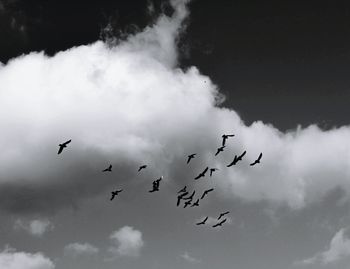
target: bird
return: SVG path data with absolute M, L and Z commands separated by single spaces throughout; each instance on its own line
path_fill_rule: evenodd
M 193 191 L 191 195 L 189 197 L 183 198 L 181 199 L 186 200 L 192 200 L 195 194 L 195 191 Z
M 226 146 L 222 146 L 218 148 L 216 153 L 215 156 L 217 156 L 220 152 L 224 152 L 223 151 L 225 147 Z
M 214 190 L 214 188 L 210 188 L 212 189 L 205 190 L 202 195 L 200 199 L 202 199 L 210 192 Z
M 224 216 L 230 213 L 229 211 L 225 212 L 224 212 L 220 214 L 217 220 L 219 220 Z
M 141 171 L 141 170 L 146 168 L 148 166 L 146 165 L 141 165 L 138 170 L 138 172 Z
M 222 226 L 222 224 L 226 222 L 227 219 L 225 219 L 220 222 L 212 226 L 212 227 L 216 228 L 214 227 Z
M 103 172 L 112 172 L 112 165 L 108 165 L 110 166 L 102 171 Z
M 260 161 L 262 157 L 262 153 L 260 153 L 258 157 L 258 159 L 256 159 L 252 164 L 251 162 L 250 166 L 253 166 L 259 163 L 260 163 Z
M 184 196 L 188 195 L 188 194 L 187 190 L 185 193 L 183 193 L 177 197 L 177 206 L 179 206 L 181 200 Z
M 242 161 L 243 156 L 247 153 L 246 152 L 245 150 L 240 156 L 235 155 L 234 159 L 231 163 L 226 166 L 229 167 L 230 167 L 237 164 L 239 162 L 237 161 Z
M 213 172 L 218 171 L 216 170 L 220 170 L 217 168 L 211 168 L 210 171 L 210 177 L 212 177 Z
M 190 206 L 192 207 L 199 206 L 199 199 L 197 199 L 196 202 L 195 202 Z
M 111 192 L 112 196 L 110 199 L 112 201 L 115 197 L 116 196 L 121 192 L 124 190 L 123 189 L 114 191 Z
M 160 180 L 161 181 L 163 177 L 160 177 L 160 178 L 154 181 L 153 182 L 153 186 L 152 190 L 148 191 L 151 193 L 157 191 L 159 191 Z
M 187 165 L 189 163 L 191 159 L 192 159 L 196 156 L 195 152 L 194 154 L 191 154 L 186 157 L 188 157 L 187 161 Z
M 198 178 L 204 177 L 209 168 L 210 167 L 206 167 L 196 178 L 195 176 L 195 180 L 200 179 Z
M 225 146 L 226 141 L 229 137 L 233 137 L 236 135 L 232 134 L 228 135 L 224 134 L 222 136 L 222 146 Z
M 196 223 L 196 225 L 204 225 L 208 219 L 208 215 L 205 219 L 200 222 Z
M 63 150 L 63 149 L 67 147 L 67 146 L 71 141 L 71 139 L 61 144 L 59 144 L 59 148 L 58 153 L 59 155 Z
M 187 185 L 186 187 L 185 185 L 185 187 L 178 191 L 178 193 L 182 193 L 186 192 Z
M 184 208 L 188 207 L 187 206 L 191 205 L 192 201 L 193 200 L 189 200 L 184 203 Z

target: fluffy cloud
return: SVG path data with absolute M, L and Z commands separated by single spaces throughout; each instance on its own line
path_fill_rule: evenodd
M 330 243 L 328 249 L 327 249 L 323 252 L 318 253 L 314 255 L 314 256 L 297 263 L 298 264 L 306 265 L 311 264 L 319 263 L 326 264 L 334 263 L 338 261 L 347 257 L 350 257 L 350 239 L 348 235 L 347 236 L 348 229 L 341 229 L 335 234 Z
M 71 243 L 67 245 L 64 247 L 64 251 L 65 255 L 73 256 L 74 257 L 82 255 L 93 255 L 98 253 L 99 251 L 99 249 L 92 245 L 88 243 L 80 243 L 74 242 L 76 243 Z
M 142 238 L 142 233 L 132 227 L 128 226 L 124 226 L 111 234 L 110 238 L 115 246 L 110 247 L 109 250 L 112 254 L 120 256 L 124 256 L 135 257 L 139 256 L 140 251 L 143 246 L 144 246 L 144 242 Z
M 223 99 L 216 86 L 195 67 L 182 70 L 177 67 L 177 42 L 183 19 L 187 16 L 186 1 L 176 0 L 172 2 L 175 11 L 172 17 L 160 16 L 156 23 L 133 35 L 111 47 L 99 41 L 92 44 L 72 48 L 49 57 L 41 53 L 32 53 L 19 57 L 0 67 L 0 127 L 2 131 L 0 163 L 0 208 L 11 211 L 31 211 L 54 210 L 60 206 L 74 205 L 81 198 L 98 194 L 111 186 L 112 182 L 96 180 L 97 174 L 106 163 L 112 163 L 117 167 L 120 182 L 134 178 L 137 165 L 146 162 L 155 175 L 163 174 L 170 180 L 179 181 L 183 178 L 190 178 L 208 164 L 220 168 L 220 174 L 215 182 L 217 188 L 227 197 L 235 196 L 247 201 L 259 201 L 264 200 L 280 205 L 286 204 L 292 208 L 301 208 L 308 204 L 316 202 L 334 188 L 342 188 L 348 197 L 350 190 L 350 128 L 346 126 L 324 131 L 313 125 L 283 133 L 271 125 L 258 121 L 249 126 L 245 125 L 235 111 L 217 105 Z M 221 133 L 235 133 L 224 152 L 215 158 L 213 154 L 220 143 Z M 184 156 L 196 151 L 201 161 L 183 169 Z M 247 150 L 244 160 L 234 167 L 226 168 L 233 156 Z M 72 143 L 61 155 L 57 155 L 57 144 L 72 138 Z M 248 166 L 260 152 L 264 154 L 260 165 L 253 167 Z
M 24 230 L 31 234 L 31 235 L 40 237 L 45 233 L 48 231 L 53 229 L 53 224 L 48 220 L 44 220 L 36 219 L 38 220 L 24 221 L 19 219 L 15 221 L 14 228 L 16 230 Z
M 0 253 L 0 268 L 13 269 L 24 269 L 22 268 L 31 269 L 54 269 L 55 267 L 52 261 L 41 253 L 37 253 L 33 254 L 24 252 L 16 252 L 16 250 L 8 248 L 1 252 Z

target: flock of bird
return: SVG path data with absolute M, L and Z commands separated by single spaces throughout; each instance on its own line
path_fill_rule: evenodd
M 190 195 L 187 190 L 187 186 L 185 186 L 177 192 L 177 201 L 176 205 L 180 207 L 181 201 L 184 201 L 184 208 L 189 207 L 198 207 L 200 200 L 204 199 L 210 192 L 214 191 L 214 188 L 211 188 L 204 191 L 201 196 L 194 201 L 194 197 L 196 193 L 195 189 Z M 222 134 L 222 145 L 216 150 L 215 156 L 224 151 L 228 138 L 236 136 L 233 134 Z M 194 178 L 195 181 L 205 176 L 209 170 L 210 178 L 215 171 L 220 170 L 217 168 L 209 168 L 208 166 Z M 222 213 L 221 212 L 217 220 L 218 222 L 211 227 L 215 228 L 221 226 L 227 221 L 227 218 L 221 219 L 225 216 L 231 212 L 227 211 Z M 160 183 L 164 176 L 161 176 L 160 178 L 152 182 L 152 189 L 148 190 L 151 193 L 159 191 Z M 229 167 L 236 165 L 240 160 L 241 162 L 243 158 L 246 154 L 246 151 L 239 155 L 235 155 L 233 161 L 226 166 Z M 71 143 L 71 139 L 59 145 L 58 154 L 61 154 L 64 148 L 66 148 L 69 143 Z M 111 192 L 111 196 L 110 200 L 112 201 L 124 189 L 120 189 Z M 250 167 L 260 163 L 263 154 L 261 152 L 258 157 L 254 162 L 250 163 Z M 194 153 L 187 156 L 187 164 L 189 164 L 191 160 L 195 158 L 197 154 Z M 195 224 L 198 225 L 205 225 L 209 217 L 207 216 L 201 221 Z M 110 164 L 106 169 L 102 170 L 102 172 L 112 172 L 112 165 Z M 142 164 L 138 169 L 138 173 L 142 170 L 147 168 L 147 164 Z

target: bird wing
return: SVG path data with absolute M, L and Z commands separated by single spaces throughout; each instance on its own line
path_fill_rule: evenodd
M 71 142 L 71 140 L 69 140 L 63 143 L 64 146 L 65 144 L 65 146 Z
M 224 219 L 224 220 L 220 222 L 220 226 L 221 225 L 226 222 L 227 219 Z
M 195 176 L 195 180 L 199 179 L 202 175 L 203 174 L 199 174 L 196 178 Z
M 234 165 L 235 161 L 235 158 L 231 163 L 226 166 L 229 167 L 230 167 Z
M 63 146 L 59 146 L 58 154 L 60 154 L 63 150 L 64 147 Z
M 177 206 L 179 206 L 181 199 L 179 196 L 177 199 Z
M 262 153 L 260 153 L 258 159 L 260 161 L 262 157 Z
M 208 171 L 209 167 L 206 167 L 203 172 L 204 175 L 207 171 Z
M 246 153 L 246 151 L 244 151 L 240 156 L 241 159 Z

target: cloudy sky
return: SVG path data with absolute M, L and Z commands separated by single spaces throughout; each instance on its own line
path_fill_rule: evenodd
M 349 21 L 350 5 L 304 5 L 273 2 L 222 1 L 218 4 L 205 0 L 137 1 L 98 1 L 92 2 L 0 0 L 0 164 L 0 269 L 63 269 L 124 268 L 169 269 L 192 268 L 250 269 L 347 268 L 350 261 L 350 143 L 348 74 L 350 38 Z M 196 191 L 193 202 L 207 189 L 214 188 L 200 203 L 199 207 L 176 207 L 177 192 L 185 186 L 189 192 Z M 236 134 L 227 140 L 225 150 L 215 157 L 216 149 L 222 145 L 221 134 Z M 220 169 L 198 180 L 193 180 L 206 167 Z M 222 227 L 214 228 L 219 214 L 229 210 Z M 151 193 L 152 182 L 162 176 L 160 191 Z M 71 139 L 71 143 L 58 155 L 58 144 Z M 244 159 L 231 167 L 226 166 L 245 151 Z M 114 200 L 110 202 L 111 190 L 124 189 Z M 260 165 L 249 166 L 263 152 Z M 196 226 L 204 217 L 209 217 L 205 225 Z M 198 154 L 187 164 L 187 154 Z M 112 163 L 112 172 L 101 172 Z M 147 164 L 147 169 L 138 172 L 138 166 Z

